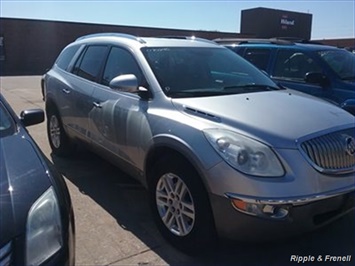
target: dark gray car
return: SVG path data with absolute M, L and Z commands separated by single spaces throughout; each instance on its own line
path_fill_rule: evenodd
M 39 123 L 44 121 L 44 111 L 39 109 L 22 111 L 20 120 L 14 113 L 0 93 L 0 265 L 75 265 L 75 242 L 74 215 L 70 197 L 67 187 L 63 178 L 46 159 L 28 133 L 25 127 Z
M 347 112 L 327 102 L 299 92 L 281 88 L 254 66 L 228 49 L 211 42 L 194 38 L 141 38 L 119 34 L 100 34 L 81 38 L 66 47 L 60 55 L 50 71 L 43 76 L 42 88 L 46 106 L 49 142 L 56 155 L 71 155 L 76 143 L 83 143 L 127 172 L 142 183 L 149 191 L 153 214 L 161 233 L 176 246 L 186 251 L 203 250 L 213 243 L 216 236 L 248 240 L 272 239 L 308 231 L 323 225 L 353 210 L 354 178 L 355 162 L 354 117 Z

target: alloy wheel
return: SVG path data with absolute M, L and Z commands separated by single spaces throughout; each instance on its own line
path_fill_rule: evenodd
M 195 219 L 195 208 L 192 196 L 189 189 L 180 177 L 176 175 L 171 173 L 167 173 L 160 177 L 156 187 L 156 202 L 158 211 L 161 219 L 170 232 L 178 236 L 185 236 L 189 234 L 194 227 Z
M 50 119 L 49 128 L 50 132 L 50 136 L 51 142 L 55 148 L 59 148 L 61 144 L 60 137 L 60 126 L 58 118 L 54 115 L 52 115 Z

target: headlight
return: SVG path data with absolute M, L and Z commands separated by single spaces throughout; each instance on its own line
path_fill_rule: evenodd
M 267 146 L 257 141 L 233 132 L 227 130 L 217 129 L 208 129 L 203 132 L 210 143 L 226 162 L 236 169 L 246 174 L 257 176 L 270 177 L 279 177 L 284 175 L 283 167 L 273 151 Z
M 26 265 L 37 265 L 42 263 L 58 251 L 62 245 L 62 228 L 58 203 L 55 193 L 51 186 L 32 206 L 28 215 L 26 227 Z

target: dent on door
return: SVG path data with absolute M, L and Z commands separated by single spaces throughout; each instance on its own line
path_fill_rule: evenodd
M 117 97 L 114 99 L 108 99 L 95 103 L 100 105 L 93 107 L 89 114 L 90 128 L 90 135 L 93 142 L 97 145 L 116 156 L 138 167 L 143 166 L 143 159 L 142 148 L 144 143 L 148 143 L 152 135 L 147 118 L 147 102 L 139 100 L 133 97 Z

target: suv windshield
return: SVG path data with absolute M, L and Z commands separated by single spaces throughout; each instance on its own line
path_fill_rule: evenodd
M 1 102 L 0 103 L 0 138 L 6 136 L 11 135 L 15 133 L 15 126 L 13 121 L 10 115 L 5 108 Z
M 233 52 L 227 49 L 215 48 L 175 47 L 159 47 L 153 48 L 143 48 L 142 50 L 160 85 L 166 95 L 172 97 L 192 97 L 209 96 L 230 94 L 254 92 L 261 91 L 279 89 L 277 85 L 250 63 L 240 57 Z
M 318 52 L 320 56 L 339 77 L 340 78 L 344 80 L 354 80 L 355 78 L 355 67 L 354 69 L 355 63 L 355 55 L 345 50 L 339 50 L 334 50 L 322 51 Z

